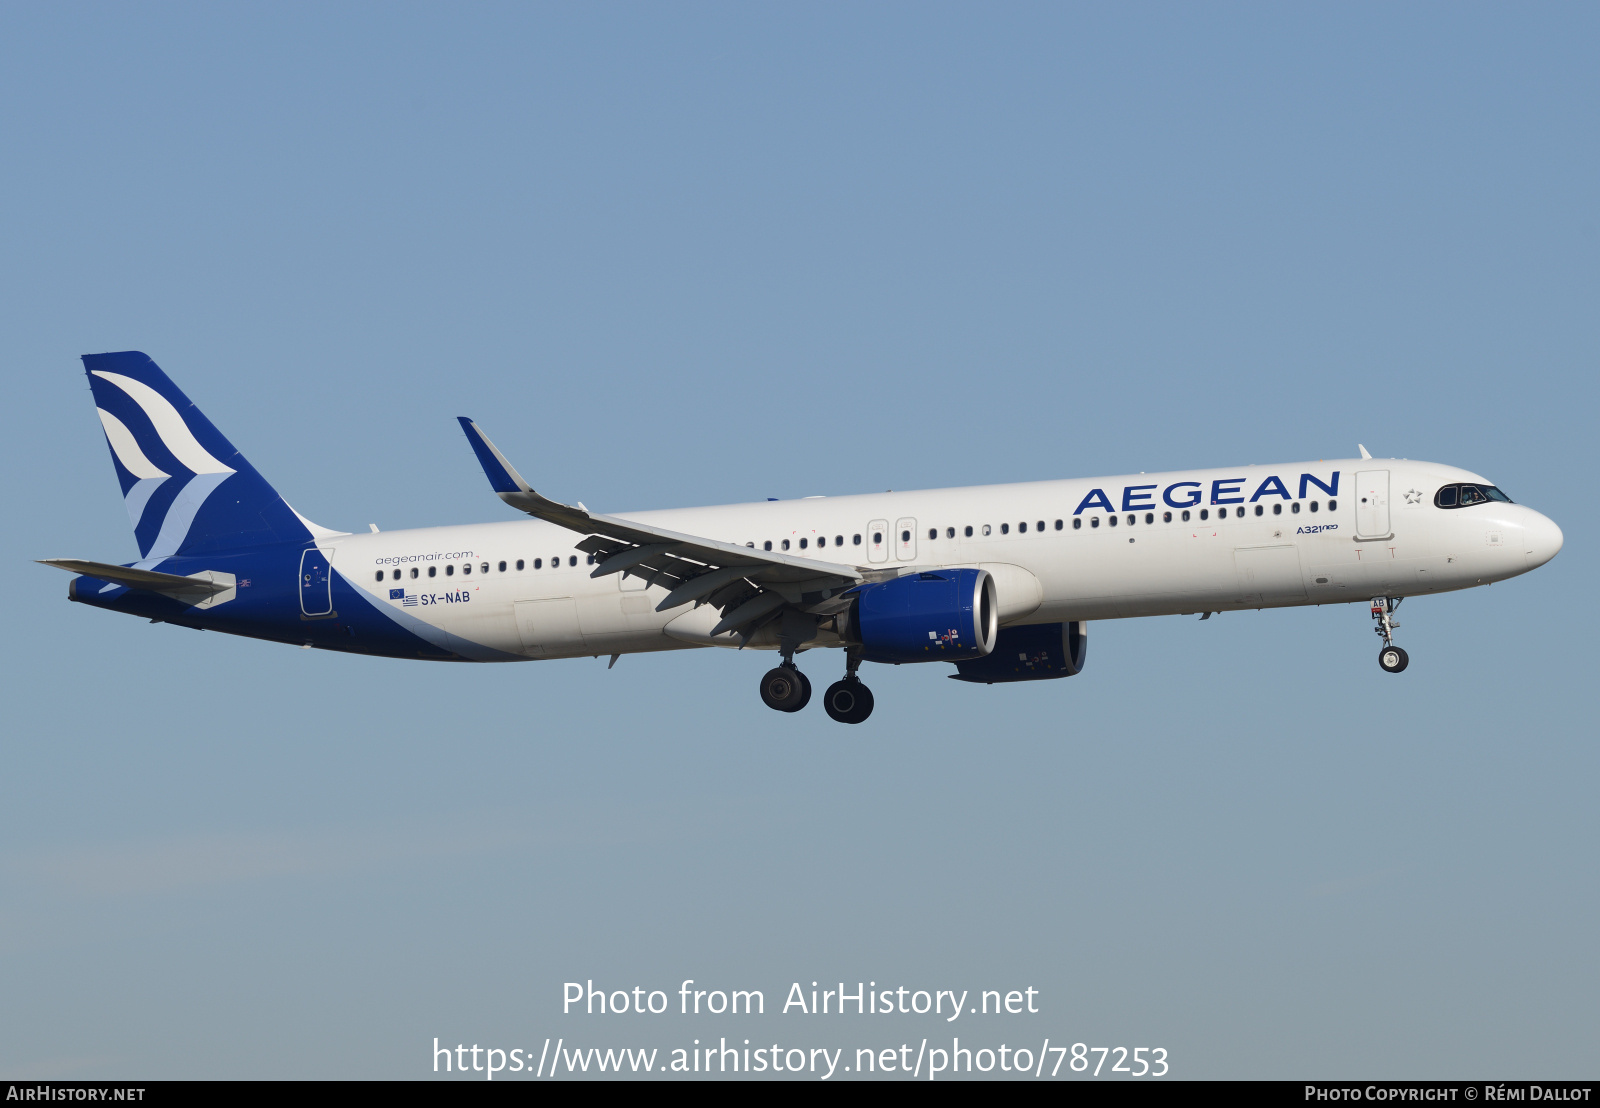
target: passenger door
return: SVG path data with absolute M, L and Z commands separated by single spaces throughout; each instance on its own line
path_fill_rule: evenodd
M 331 569 L 328 557 L 319 549 L 313 547 L 303 551 L 300 566 L 300 602 L 302 613 L 309 618 L 332 615 L 331 588 Z
M 890 547 L 887 520 L 873 520 L 868 525 L 868 561 L 872 563 L 881 563 L 887 561 Z
M 1356 473 L 1355 503 L 1356 537 L 1364 539 L 1387 538 L 1391 533 L 1389 502 L 1389 470 L 1365 471 Z

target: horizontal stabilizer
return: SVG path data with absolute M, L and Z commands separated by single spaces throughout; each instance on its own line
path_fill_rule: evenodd
M 71 572 L 129 587 L 153 592 L 179 599 L 210 597 L 235 588 L 234 575 L 207 571 L 195 576 L 183 576 L 137 569 L 116 565 L 76 559 L 45 559 L 38 562 Z

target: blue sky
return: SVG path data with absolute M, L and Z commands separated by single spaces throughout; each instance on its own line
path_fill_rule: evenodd
M 1165 1046 L 1180 1077 L 1592 1076 L 1600 1058 L 1593 603 L 1597 265 L 1596 14 L 1592 6 L 912 5 L 79 5 L 11 6 L 0 22 L 0 316 L 13 616 L 5 650 L 0 836 L 0 1073 L 26 1077 L 423 1076 L 432 1039 L 525 1047 L 559 1035 L 600 1046 L 748 1036 L 854 1048 L 948 1033 L 922 1019 L 584 1020 L 559 1014 L 565 980 L 675 989 L 684 977 L 782 996 L 792 981 L 865 979 L 917 988 L 1039 988 L 1042 1012 L 969 1029 L 979 1039 Z M 543 492 L 605 511 L 1327 457 L 1371 451 L 1473 468 L 1562 524 L 1566 550 L 1533 576 L 1404 608 L 1405 675 L 1382 675 L 1360 606 L 1094 624 L 1086 673 L 1035 687 L 969 687 L 917 667 L 873 668 L 878 713 L 861 729 L 767 711 L 755 695 L 768 656 L 709 652 L 516 666 L 431 666 L 334 656 L 156 626 L 66 604 L 65 577 L 30 558 L 136 556 L 76 356 L 129 348 L 149 352 L 303 514 L 346 530 L 504 519 L 451 417 L 473 415 Z

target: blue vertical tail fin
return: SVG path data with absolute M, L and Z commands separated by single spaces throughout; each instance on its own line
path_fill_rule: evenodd
M 82 356 L 86 372 L 123 492 L 143 564 L 152 564 L 173 556 L 201 554 L 242 546 L 306 541 L 322 531 L 299 516 L 147 355 L 133 351 Z

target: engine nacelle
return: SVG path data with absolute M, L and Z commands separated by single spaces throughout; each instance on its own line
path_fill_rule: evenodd
M 950 675 L 953 679 L 982 683 L 998 683 L 1058 678 L 1075 675 L 1083 669 L 1087 648 L 1086 622 L 1076 622 L 1017 626 L 1001 630 L 993 651 L 981 658 L 958 662 L 958 674 Z
M 984 570 L 967 568 L 909 574 L 861 589 L 853 614 L 852 631 L 863 647 L 863 659 L 896 664 L 935 661 L 956 662 L 984 657 L 994 648 L 998 635 L 998 606 L 993 578 Z

